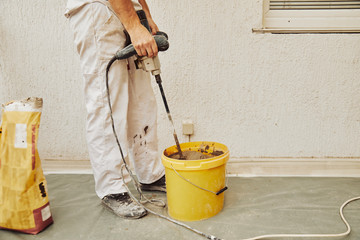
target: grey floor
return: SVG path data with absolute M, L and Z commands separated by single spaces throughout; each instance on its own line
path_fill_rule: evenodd
M 206 220 L 194 222 L 188 222 L 187 224 L 199 230 L 227 240 L 236 239 L 243 239 L 265 234 L 278 233 L 339 233 L 347 231 L 345 225 L 341 222 L 338 211 L 343 202 L 350 198 L 360 196 L 360 178 L 229 178 L 228 183 L 229 189 L 225 193 L 225 201 L 224 208 L 218 215 Z M 91 239 L 101 240 L 106 239 L 112 240 L 129 239 L 205 239 L 198 235 L 151 214 L 139 220 L 125 220 L 115 216 L 103 207 L 94 192 L 94 183 L 92 175 L 46 175 L 54 223 L 42 232 L 35 236 L 0 230 L 0 240 L 27 239 L 66 240 Z M 351 234 L 347 237 L 333 239 L 360 239 L 360 202 L 353 202 L 345 208 L 345 215 L 353 229 Z M 149 196 L 166 199 L 166 194 L 156 193 Z M 156 211 L 167 215 L 167 210 L 149 206 Z

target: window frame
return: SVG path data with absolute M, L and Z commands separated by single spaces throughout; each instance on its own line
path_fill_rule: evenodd
M 360 33 L 360 9 L 345 9 L 337 10 L 339 9 L 319 10 L 310 10 L 306 9 L 302 10 L 270 10 L 270 0 L 263 0 L 262 29 L 253 29 L 254 32 L 290 33 Z

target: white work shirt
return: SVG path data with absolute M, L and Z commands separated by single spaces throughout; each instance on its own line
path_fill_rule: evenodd
M 97 2 L 101 2 L 105 4 L 107 4 L 107 1 L 105 0 L 68 0 L 66 7 L 65 13 L 64 15 L 68 18 L 75 13 L 84 6 L 89 3 Z M 138 1 L 134 0 L 132 0 L 133 5 L 136 11 L 141 10 L 142 8 Z

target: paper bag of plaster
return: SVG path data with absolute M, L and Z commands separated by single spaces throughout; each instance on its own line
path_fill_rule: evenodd
M 37 148 L 38 133 L 42 108 L 42 98 L 29 98 L 22 101 L 13 101 L 2 106 L 0 145 L 0 229 L 6 229 L 18 231 L 31 234 L 37 234 L 53 222 L 52 216 L 50 210 L 47 188 L 47 183 L 44 177 Z

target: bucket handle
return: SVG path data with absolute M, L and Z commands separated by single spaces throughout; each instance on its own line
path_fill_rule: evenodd
M 179 174 L 176 170 L 177 169 L 173 168 L 172 164 L 170 164 L 172 169 L 173 169 L 176 174 L 183 179 L 194 186 L 208 192 L 212 193 L 216 195 L 218 195 L 222 193 L 226 190 L 229 188 L 226 186 L 217 192 L 212 191 L 201 187 L 193 183 Z

